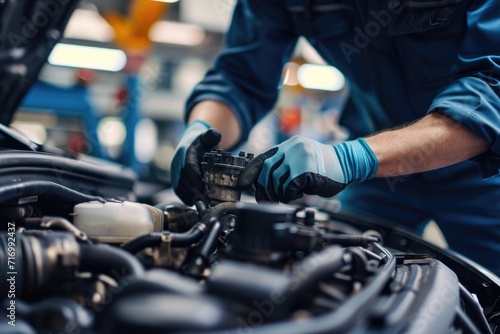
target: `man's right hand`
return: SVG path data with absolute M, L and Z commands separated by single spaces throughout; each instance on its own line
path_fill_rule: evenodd
M 204 191 L 205 187 L 203 180 L 201 168 L 201 164 L 204 154 L 215 148 L 221 142 L 221 134 L 215 129 L 208 124 L 200 120 L 196 120 L 189 125 L 184 132 L 175 151 L 171 167 L 171 181 L 173 189 L 179 198 L 187 205 L 192 205 L 199 200 L 207 201 Z

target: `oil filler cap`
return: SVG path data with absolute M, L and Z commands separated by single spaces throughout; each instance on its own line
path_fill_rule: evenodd
M 240 200 L 241 195 L 241 191 L 237 186 L 239 176 L 247 164 L 253 159 L 254 155 L 250 153 L 240 152 L 238 156 L 234 156 L 229 152 L 221 150 L 217 150 L 205 153 L 201 164 L 205 183 L 208 189 L 208 195 L 211 205 L 216 205 L 223 202 L 236 202 Z

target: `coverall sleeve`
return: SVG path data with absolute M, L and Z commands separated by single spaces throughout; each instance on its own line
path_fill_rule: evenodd
M 192 109 L 196 104 L 204 100 L 215 100 L 223 102 L 229 106 L 235 113 L 242 130 L 240 143 L 246 140 L 251 129 L 261 118 L 273 108 L 278 96 L 278 87 L 283 67 L 290 57 L 292 53 L 298 38 L 285 7 L 277 1 L 261 0 L 239 0 L 235 8 L 231 25 L 227 33 L 224 47 L 216 59 L 213 68 L 208 71 L 205 77 L 194 89 L 187 101 L 185 119 L 187 120 Z
M 482 156 L 479 160 L 483 177 L 489 177 L 499 173 L 500 161 L 500 14 L 500 0 L 476 0 L 470 6 L 467 13 L 467 30 L 458 55 L 458 66 L 459 72 L 457 78 L 433 100 L 429 112 L 440 112 L 454 119 L 466 127 L 475 134 L 485 139 L 490 145 L 490 151 Z

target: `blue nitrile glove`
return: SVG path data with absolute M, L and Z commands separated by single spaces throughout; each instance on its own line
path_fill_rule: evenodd
M 171 181 L 173 189 L 179 198 L 187 205 L 192 205 L 199 200 L 207 201 L 204 191 L 205 187 L 202 174 L 201 165 L 204 153 L 212 150 L 220 143 L 221 135 L 218 131 L 210 127 L 210 125 L 202 121 L 196 120 L 189 125 L 185 130 L 177 146 L 171 165 Z
M 378 168 L 378 161 L 375 155 L 366 142 L 362 139 L 346 142 L 333 146 L 322 144 L 313 140 L 298 136 L 296 136 L 276 146 L 266 152 L 254 158 L 245 168 L 239 177 L 238 184 L 241 188 L 249 188 L 254 182 L 256 187 L 256 201 L 278 201 L 286 203 L 301 197 L 304 193 L 328 197 L 333 196 L 342 190 L 352 181 L 361 181 L 374 177 Z

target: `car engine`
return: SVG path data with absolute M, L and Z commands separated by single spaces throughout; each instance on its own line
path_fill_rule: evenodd
M 0 187 L 0 217 L 2 229 L 0 236 L 0 284 L 3 320 L 0 324 L 0 333 L 326 333 L 500 333 L 500 281 L 495 276 L 464 258 L 425 242 L 420 237 L 390 223 L 335 213 L 329 210 L 300 203 L 292 205 L 258 204 L 241 200 L 241 191 L 235 186 L 240 172 L 253 155 L 216 151 L 205 154 L 202 166 L 207 187 L 207 198 L 200 197 L 194 208 L 175 203 L 142 204 L 126 197 L 124 190 L 114 197 L 109 189 L 100 197 L 100 189 L 80 188 L 70 182 L 62 183 L 48 177 L 38 180 L 9 178 Z

